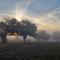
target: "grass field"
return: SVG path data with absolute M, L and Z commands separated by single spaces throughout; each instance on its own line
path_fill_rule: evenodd
M 60 43 L 0 43 L 0 60 L 60 60 L 59 57 L 60 59 Z

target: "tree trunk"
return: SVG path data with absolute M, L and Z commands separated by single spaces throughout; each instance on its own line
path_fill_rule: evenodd
M 2 43 L 7 43 L 6 35 L 2 35 L 1 37 L 2 41 Z
M 26 36 L 23 36 L 24 40 L 25 43 L 26 41 Z

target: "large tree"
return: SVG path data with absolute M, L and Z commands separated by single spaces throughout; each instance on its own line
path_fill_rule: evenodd
M 59 31 L 55 31 L 54 33 L 53 31 L 53 39 L 57 41 L 60 41 L 60 32 Z
M 20 34 L 23 36 L 24 40 L 25 42 L 25 40 L 27 36 L 27 35 L 34 36 L 37 30 L 37 29 L 36 25 L 27 20 L 23 20 L 21 21 L 21 25 L 20 30 L 21 28 Z
M 1 32 L 0 35 L 2 39 L 3 42 L 7 42 L 6 37 L 8 33 L 18 33 L 23 36 L 24 40 L 25 42 L 25 40 L 27 36 L 27 35 L 34 36 L 37 29 L 36 25 L 26 20 L 22 20 L 21 22 L 17 21 L 17 19 L 13 18 L 12 19 L 8 19 L 4 22 L 0 22 L 0 28 Z M 1 29 L 2 29 L 2 30 L 1 31 Z
M 17 34 L 17 20 L 14 18 L 10 19 L 8 19 L 4 21 L 1 21 L 0 24 L 0 36 L 2 40 L 2 42 L 7 42 L 7 41 L 6 37 L 8 33 L 15 33 L 16 32 Z
M 6 23 L 2 21 L 0 23 L 0 36 L 2 40 L 2 42 L 7 42 L 6 38 L 7 34 L 7 28 L 6 30 L 7 26 Z

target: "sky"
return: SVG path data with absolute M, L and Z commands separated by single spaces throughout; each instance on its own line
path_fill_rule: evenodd
M 0 0 L 0 20 L 1 20 L 6 17 L 13 17 L 19 20 L 20 21 L 22 19 L 26 19 L 24 18 L 28 19 L 34 23 L 38 26 L 38 30 L 42 30 L 51 31 L 60 31 L 60 0 Z

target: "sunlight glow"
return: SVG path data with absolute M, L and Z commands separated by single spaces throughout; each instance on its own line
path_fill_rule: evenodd
M 34 2 L 36 1 L 34 0 L 33 1 L 32 3 L 31 0 L 27 0 L 27 4 L 25 1 L 21 4 L 24 4 L 26 3 L 25 7 L 23 9 L 23 6 L 20 6 L 20 3 L 18 2 L 17 1 L 15 13 L 15 17 L 18 21 L 22 21 L 20 20 L 27 18 L 25 19 L 30 19 L 30 21 L 36 24 L 39 31 L 40 30 L 50 30 L 48 31 L 60 30 L 59 26 L 60 24 L 60 23 L 58 23 L 55 21 L 59 19 L 56 17 L 55 18 L 55 14 L 56 14 L 60 13 L 59 9 L 60 11 L 60 7 L 57 8 L 50 12 L 44 16 L 34 17 L 32 15 L 32 17 L 27 14 L 27 10 L 30 5 Z
M 24 18 L 27 18 L 26 15 L 27 14 L 27 10 L 29 6 L 34 2 L 35 2 L 35 0 L 33 0 L 31 1 L 31 0 L 27 0 L 25 1 L 25 0 L 24 1 L 22 4 L 23 4 L 21 7 L 20 4 L 18 1 L 16 5 L 16 10 L 15 13 L 16 14 L 15 17 L 16 19 L 18 19 L 19 22 L 22 18 L 24 19 Z M 25 7 L 23 8 L 23 5 L 25 5 Z M 27 2 L 26 1 L 27 1 Z

